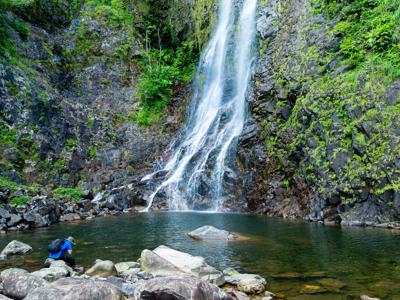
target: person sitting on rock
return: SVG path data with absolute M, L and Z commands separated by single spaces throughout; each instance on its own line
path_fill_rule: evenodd
M 77 244 L 76 243 L 76 240 L 71 236 L 64 240 L 54 240 L 52 244 L 60 243 L 60 245 L 59 246 L 55 245 L 55 249 L 60 250 L 54 252 L 50 251 L 50 244 L 49 247 L 49 255 L 48 257 L 55 260 L 61 260 L 65 261 L 65 263 L 71 267 L 75 267 L 75 261 L 72 257 L 71 258 L 73 245 Z

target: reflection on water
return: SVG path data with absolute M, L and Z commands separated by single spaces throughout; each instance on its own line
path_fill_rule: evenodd
M 80 263 L 88 268 L 96 258 L 116 261 L 136 260 L 144 248 L 152 249 L 162 244 L 191 254 L 205 257 L 209 264 L 221 269 L 232 267 L 244 272 L 258 273 L 266 277 L 270 284 L 269 289 L 287 296 L 299 295 L 300 291 L 307 292 L 305 285 L 319 287 L 321 292 L 313 296 L 308 294 L 304 297 L 294 299 L 352 299 L 364 293 L 391 300 L 400 299 L 400 287 L 397 283 L 400 279 L 400 234 L 372 228 L 340 228 L 300 222 L 294 222 L 240 214 L 212 214 L 168 212 L 168 213 L 155 212 L 129 216 L 100 218 L 95 220 L 76 223 L 61 223 L 50 227 L 29 232 L 13 233 L 0 237 L 0 247 L 4 247 L 10 240 L 17 239 L 33 245 L 34 251 L 23 259 L 16 258 L 2 265 L 2 268 L 13 265 L 33 270 L 39 267 L 45 258 L 47 245 L 53 239 L 71 235 L 78 239 L 78 244 L 75 249 L 75 256 Z M 250 236 L 249 240 L 237 242 L 205 242 L 192 240 L 185 233 L 206 224 L 214 225 L 219 228 L 241 233 Z M 323 277 L 336 280 L 322 280 L 320 271 L 324 272 Z

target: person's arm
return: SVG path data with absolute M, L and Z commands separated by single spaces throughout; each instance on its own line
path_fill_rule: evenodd
M 69 255 L 72 255 L 72 245 L 69 241 L 68 243 L 67 250 Z

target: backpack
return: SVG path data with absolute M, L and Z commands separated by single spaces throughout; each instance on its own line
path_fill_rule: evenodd
M 48 251 L 51 253 L 56 253 L 60 251 L 64 243 L 64 240 L 62 239 L 57 239 L 53 241 L 48 245 Z

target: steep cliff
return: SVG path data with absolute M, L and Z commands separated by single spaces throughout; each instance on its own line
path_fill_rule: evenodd
M 0 47 L 0 157 L 1 201 L 22 204 L 37 194 L 47 194 L 51 197 L 67 197 L 78 198 L 84 194 L 94 195 L 101 190 L 110 190 L 136 181 L 136 177 L 150 169 L 156 158 L 167 145 L 183 119 L 190 87 L 190 81 L 202 42 L 206 35 L 205 31 L 200 35 L 196 33 L 209 27 L 210 23 L 185 1 L 164 2 L 156 1 L 60 1 L 25 0 L 27 1 L 0 1 L 1 42 Z M 121 208 L 142 203 L 133 188 L 125 188 L 116 198 L 116 206 Z M 147 100 L 154 94 L 160 95 L 154 103 Z
M 292 1 L 267 1 L 262 3 L 258 22 L 259 44 L 259 59 L 256 64 L 255 85 L 255 94 L 251 102 L 252 114 L 257 123 L 259 142 L 251 145 L 253 168 L 264 172 L 255 171 L 257 184 L 247 198 L 252 210 L 268 214 L 289 217 L 304 217 L 308 219 L 341 222 L 345 224 L 377 224 L 398 220 L 400 193 L 400 125 L 399 121 L 400 89 L 399 7 L 397 1 L 345 1 L 341 2 L 296 0 Z

